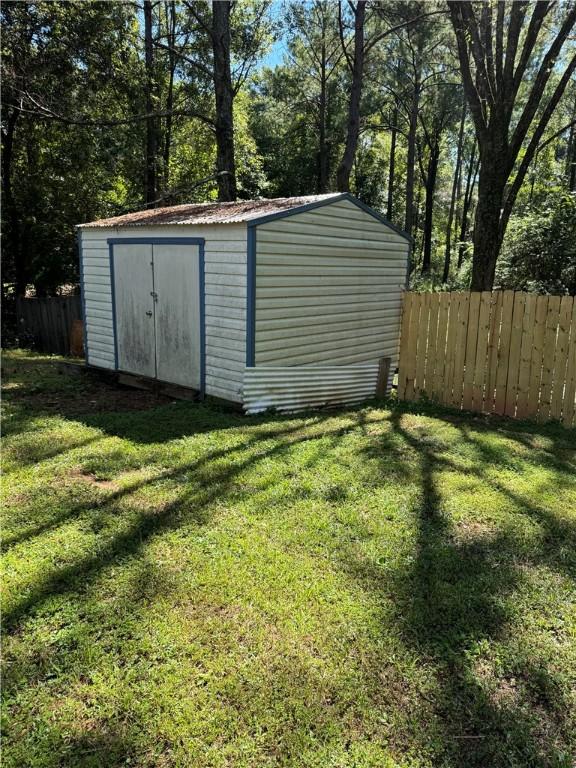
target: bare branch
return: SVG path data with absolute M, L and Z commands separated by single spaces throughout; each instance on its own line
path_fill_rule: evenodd
M 466 25 L 462 13 L 462 9 L 463 3 L 453 0 L 449 0 L 448 5 L 452 22 L 456 37 L 460 65 L 464 87 L 474 121 L 475 127 L 478 134 L 484 136 L 487 130 L 487 120 L 481 99 L 474 82 L 472 78 L 471 66 L 466 33 Z
M 553 94 L 545 108 L 525 152 L 505 201 L 502 216 L 503 227 L 505 227 L 510 215 L 518 193 L 526 175 L 529 166 L 538 148 L 543 134 L 553 113 L 557 106 L 572 75 L 576 70 L 576 55 L 574 55 L 567 67 L 556 87 Z
M 554 133 L 554 134 L 544 141 L 540 143 L 536 149 L 536 153 L 538 153 L 560 136 L 567 130 L 573 126 L 576 126 L 576 119 L 572 119 L 569 123 L 565 125 Z
M 192 110 L 173 110 L 135 115 L 127 118 L 113 119 L 87 120 L 83 118 L 75 118 L 58 113 L 51 108 L 41 103 L 27 92 L 22 91 L 22 93 L 35 108 L 35 110 L 26 109 L 22 106 L 13 105 L 15 109 L 25 114 L 29 114 L 39 118 L 54 120 L 65 124 L 86 127 L 112 127 L 144 121 L 156 117 L 178 116 L 198 119 L 213 128 L 216 124 L 210 117 Z
M 404 21 L 388 29 L 377 35 L 366 43 L 365 48 L 365 54 L 367 54 L 376 44 L 389 35 L 394 33 L 403 28 L 406 28 L 422 19 L 436 15 L 446 15 L 446 10 L 438 10 L 421 14 L 406 21 Z
M 185 54 L 181 51 L 158 41 L 154 41 L 155 46 L 171 52 L 179 58 L 200 71 L 209 78 L 212 79 L 213 73 L 207 66 L 195 59 Z
M 346 59 L 348 67 L 351 73 L 353 70 L 353 61 L 351 56 L 348 51 L 348 44 L 345 40 L 344 33 L 344 26 L 342 14 L 342 6 L 340 0 L 338 3 L 338 26 L 341 45 L 342 51 Z
M 524 109 L 514 131 L 510 144 L 512 157 L 516 157 L 525 138 L 537 111 L 543 93 L 554 68 L 555 63 L 565 41 L 576 22 L 576 5 L 574 5 L 567 14 L 557 35 L 543 59 Z M 561 81 L 566 77 L 565 71 Z

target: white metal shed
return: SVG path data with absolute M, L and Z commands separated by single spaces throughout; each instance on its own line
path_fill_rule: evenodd
M 392 373 L 397 363 L 402 293 L 406 284 L 411 239 L 384 218 L 348 193 L 293 198 L 184 205 L 143 211 L 79 225 L 78 230 L 87 364 L 187 387 L 212 396 L 242 404 L 249 413 L 271 407 L 290 411 L 308 405 L 357 402 L 374 394 L 379 360 L 390 356 Z

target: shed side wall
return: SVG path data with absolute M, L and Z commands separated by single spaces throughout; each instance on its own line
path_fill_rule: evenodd
M 409 244 L 406 239 L 349 201 L 339 201 L 317 209 L 259 225 L 256 234 L 256 269 L 255 362 L 256 366 L 337 365 L 375 362 L 382 357 L 392 357 L 392 372 L 397 363 L 402 291 L 405 287 Z
M 80 230 L 83 264 L 83 283 L 88 364 L 114 370 L 114 344 L 108 238 L 200 237 L 205 239 L 206 393 L 239 403 L 245 360 L 246 321 L 246 224 L 232 225 L 140 227 L 120 228 L 86 228 Z

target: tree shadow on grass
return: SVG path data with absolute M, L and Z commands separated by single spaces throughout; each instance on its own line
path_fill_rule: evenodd
M 82 604 L 87 591 L 95 588 L 99 575 L 109 569 L 121 567 L 125 559 L 144 558 L 146 546 L 156 536 L 181 527 L 201 527 L 211 523 L 211 502 L 229 499 L 240 502 L 254 492 L 251 487 L 244 487 L 238 477 L 248 468 L 274 460 L 283 465 L 283 456 L 306 441 L 321 441 L 332 449 L 347 432 L 362 428 L 363 414 L 351 414 L 346 424 L 325 425 L 325 420 L 333 418 L 334 413 L 317 416 L 305 427 L 300 420 L 262 423 L 237 444 L 207 452 L 194 461 L 183 462 L 169 471 L 110 493 L 95 512 L 119 512 L 117 505 L 142 489 L 157 482 L 174 481 L 182 484 L 176 499 L 161 509 L 139 511 L 110 539 L 102 539 L 97 550 L 56 570 L 27 592 L 4 616 L 4 627 L 6 631 L 23 632 L 27 616 L 57 609 L 59 597 L 66 596 L 74 601 L 74 614 L 89 634 L 99 630 L 84 613 Z M 332 731 L 331 721 L 338 714 L 318 699 L 318 687 L 322 680 L 321 673 L 303 665 L 295 678 L 298 658 L 279 660 L 281 678 L 275 680 L 276 692 L 272 698 L 275 706 L 284 706 L 280 692 L 309 699 L 298 714 L 286 714 L 294 719 L 295 731 L 304 721 L 312 742 L 325 729 Z M 109 735 L 89 732 L 86 736 L 66 737 L 65 743 L 55 745 L 55 751 L 71 765 L 91 765 L 92 756 L 102 759 L 109 745 L 111 752 L 110 766 L 133 754 L 120 738 L 108 744 Z M 41 678 L 52 670 L 66 667 L 69 650 L 65 643 L 50 650 L 48 656 L 37 657 L 27 654 L 14 666 L 8 667 L 4 682 L 8 696 L 16 695 L 19 688 Z M 144 563 L 135 570 L 135 581 L 128 584 L 127 605 L 120 609 L 130 612 L 143 610 L 156 589 L 164 591 L 170 586 L 163 577 L 157 583 L 150 583 L 150 574 Z M 255 719 L 270 695 L 268 674 L 272 675 L 272 670 L 260 670 L 248 683 L 258 704 L 253 706 Z M 283 729 L 286 744 L 280 745 L 291 753 L 298 749 L 300 736 L 296 732 L 292 744 L 289 729 Z M 312 451 L 306 455 L 305 465 L 309 470 L 322 456 L 322 452 Z M 268 750 L 278 755 L 280 747 L 270 733 Z M 78 505 L 75 515 L 91 512 L 91 505 Z M 72 614 L 67 607 L 64 622 L 70 624 Z M 244 692 L 236 706 L 246 706 Z M 128 730 L 134 734 L 140 729 L 135 725 Z M 139 506 L 136 497 L 132 505 L 136 512 Z M 327 690 L 326 699 L 331 702 L 333 696 Z
M 493 483 L 485 467 L 494 466 L 503 458 L 484 448 L 462 427 L 461 432 L 478 453 L 478 467 L 460 466 L 445 456 L 435 443 L 418 437 L 402 424 L 402 411 L 392 412 L 391 422 L 396 437 L 419 455 L 421 492 L 417 518 L 418 534 L 415 560 L 410 567 L 396 575 L 390 588 L 398 608 L 397 619 L 406 645 L 434 668 L 440 688 L 434 707 L 441 737 L 435 748 L 437 764 L 467 768 L 491 766 L 568 766 L 571 744 L 569 707 L 551 669 L 523 656 L 519 645 L 512 650 L 515 670 L 506 674 L 488 671 L 486 685 L 475 666 L 474 653 L 485 644 L 509 644 L 510 603 L 526 578 L 521 566 L 523 557 L 537 564 L 543 563 L 573 576 L 565 561 L 549 551 L 561 537 L 576 535 L 573 525 L 556 520 L 554 515 L 520 497 L 501 483 Z M 511 499 L 521 512 L 536 517 L 546 532 L 538 551 L 522 554 L 522 542 L 509 530 L 461 538 L 456 532 L 446 513 L 437 478 L 443 470 L 471 473 Z M 382 571 L 358 564 L 358 575 L 376 590 L 382 589 Z
M 276 458 L 296 444 L 328 436 L 333 440 L 356 428 L 359 422 L 353 418 L 349 425 L 325 431 L 321 423 L 330 416 L 315 416 L 314 423 L 320 433 L 309 433 L 299 420 L 269 428 L 265 423 L 244 441 L 236 445 L 205 453 L 202 457 L 190 462 L 185 462 L 145 480 L 139 479 L 107 495 L 96 509 L 93 502 L 76 506 L 56 518 L 12 539 L 11 545 L 19 544 L 57 528 L 70 519 L 94 512 L 93 521 L 100 511 L 113 510 L 120 501 L 145 488 L 159 482 L 171 481 L 182 484 L 182 489 L 175 500 L 160 509 L 140 510 L 124 529 L 99 545 L 96 552 L 87 555 L 57 570 L 39 584 L 27 590 L 3 615 L 3 628 L 10 631 L 24 616 L 55 595 L 71 590 L 82 589 L 104 569 L 120 559 L 135 554 L 155 535 L 175 528 L 185 523 L 203 525 L 209 521 L 208 508 L 213 501 L 225 499 L 229 494 L 236 494 L 236 498 L 251 494 L 252 488 L 240 489 L 235 481 L 240 474 L 255 464 Z M 266 440 L 275 440 L 271 447 L 262 450 L 258 447 Z M 234 455 L 249 452 L 247 457 L 234 462 Z M 231 460 L 232 464 L 220 465 Z

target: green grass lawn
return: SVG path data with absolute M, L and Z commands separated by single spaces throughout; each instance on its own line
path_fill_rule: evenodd
M 287 417 L 248 418 L 215 406 L 156 400 L 150 395 L 58 374 L 54 359 L 16 352 L 4 355 L 3 768 L 77 766 L 369 768 L 462 766 L 573 767 L 576 753 L 576 438 L 575 431 L 386 405 Z

